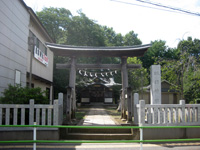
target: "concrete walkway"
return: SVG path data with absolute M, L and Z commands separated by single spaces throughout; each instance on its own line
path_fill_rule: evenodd
M 109 126 L 115 125 L 116 125 L 116 124 L 112 118 L 112 117 L 108 115 L 103 107 L 103 106 L 100 105 L 96 106 L 98 105 L 94 105 L 90 108 L 87 109 L 90 109 L 88 113 L 86 114 L 85 119 L 81 120 L 78 125 L 91 126 L 106 126 L 111 125 Z

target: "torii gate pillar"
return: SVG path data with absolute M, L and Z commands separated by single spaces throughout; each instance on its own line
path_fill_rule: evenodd
M 66 102 L 67 106 L 66 108 L 67 110 L 65 111 L 69 113 L 66 113 L 67 122 L 71 122 L 71 119 L 75 119 L 76 103 L 76 95 L 75 91 L 76 75 L 76 59 L 75 57 L 71 57 L 70 71 L 69 78 L 69 86 L 71 90 L 66 91 L 68 92 L 67 95 L 68 95 L 67 98 L 67 104 Z
M 122 63 L 121 66 L 122 64 L 121 68 L 122 84 L 122 100 L 121 105 L 122 103 L 122 108 L 121 112 L 122 111 L 121 115 L 121 119 L 126 120 L 127 120 L 127 116 L 126 112 L 127 110 L 127 106 L 125 101 L 126 97 L 125 97 L 127 92 L 126 91 L 127 87 L 128 89 L 128 77 L 127 62 L 127 57 L 122 57 L 121 59 Z

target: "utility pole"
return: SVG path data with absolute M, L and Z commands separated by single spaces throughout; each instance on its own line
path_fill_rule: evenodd
M 31 88 L 32 78 L 32 60 L 33 56 L 34 48 L 36 44 L 36 37 L 29 37 L 28 39 L 28 43 L 31 47 L 30 48 L 30 64 L 29 77 L 29 88 Z

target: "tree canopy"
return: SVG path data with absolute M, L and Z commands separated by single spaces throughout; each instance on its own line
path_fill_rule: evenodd
M 171 83 L 173 83 L 173 87 L 180 93 L 181 97 L 186 99 L 189 102 L 194 100 L 200 97 L 200 75 L 199 77 L 200 69 L 200 62 L 199 58 L 200 52 L 200 40 L 190 38 L 189 36 L 187 40 L 181 40 L 177 46 L 177 48 L 169 48 L 164 40 L 156 40 L 151 42 L 152 46 L 145 54 L 143 57 L 137 58 L 128 58 L 128 63 L 141 64 L 144 66 L 141 69 L 129 71 L 129 83 L 133 88 L 133 90 L 140 90 L 142 86 L 149 85 L 149 70 L 151 65 L 156 64 L 160 64 L 162 72 L 162 79 L 168 80 Z M 133 31 L 128 32 L 125 36 L 120 33 L 116 33 L 112 27 L 109 27 L 100 25 L 95 21 L 88 18 L 83 12 L 79 11 L 77 16 L 73 16 L 70 11 L 64 8 L 55 8 L 51 7 L 49 8 L 45 8 L 41 11 L 36 13 L 38 17 L 44 26 L 55 41 L 55 42 L 59 44 L 63 44 L 81 46 L 122 46 L 139 45 L 143 42 L 138 38 L 138 34 Z M 55 92 L 64 92 L 68 83 L 68 77 L 67 79 L 68 71 L 66 70 L 58 70 L 54 68 L 54 88 Z M 79 58 L 77 61 L 80 63 L 88 63 L 95 62 L 100 58 Z M 102 58 L 102 63 L 120 63 L 120 58 Z M 69 58 L 59 57 L 55 56 L 54 63 L 65 63 L 69 61 Z M 119 75 L 115 77 L 115 82 L 122 82 Z M 78 77 L 77 79 L 77 83 L 83 79 Z
M 188 102 L 194 101 L 196 99 L 200 97 L 199 90 L 200 89 L 199 82 L 200 82 L 198 74 L 200 70 L 200 65 L 199 61 L 200 49 L 197 48 L 200 46 L 200 41 L 197 39 L 192 40 L 192 39 L 193 38 L 189 37 L 187 38 L 189 39 L 180 41 L 176 49 L 173 51 L 174 53 L 172 56 L 167 59 L 158 59 L 156 63 L 161 65 L 162 75 L 162 79 L 165 79 L 174 84 L 173 87 L 174 88 L 180 93 L 180 97 Z

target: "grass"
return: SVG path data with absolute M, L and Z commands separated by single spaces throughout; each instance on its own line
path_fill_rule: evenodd
M 83 119 L 85 119 L 86 114 L 88 113 L 89 109 L 88 107 L 80 106 L 82 107 L 78 107 L 76 111 L 76 115 L 75 113 L 77 121 L 79 121 Z

